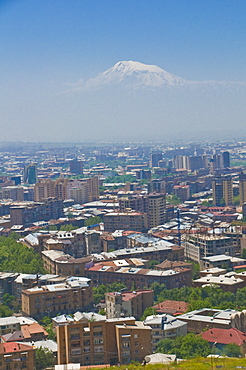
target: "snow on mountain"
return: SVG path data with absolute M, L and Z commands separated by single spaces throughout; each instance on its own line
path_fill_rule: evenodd
M 147 65 L 139 62 L 131 61 L 120 61 L 110 68 L 96 77 L 90 79 L 86 82 L 80 81 L 73 90 L 81 90 L 101 87 L 106 86 L 116 86 L 118 85 L 133 88 L 139 88 L 143 87 L 150 88 L 161 88 L 192 87 L 203 87 L 207 88 L 216 87 L 224 87 L 244 85 L 236 82 L 200 81 L 194 81 L 185 79 L 174 75 L 166 71 L 155 65 Z
M 176 76 L 169 73 L 159 67 L 155 65 L 147 65 L 139 62 L 129 61 L 120 61 L 110 68 L 104 72 L 100 74 L 95 78 L 87 81 L 87 86 L 96 86 L 118 84 L 123 84 L 129 86 L 135 87 L 146 86 L 151 87 L 174 86 L 181 86 L 192 83 L 192 82 Z

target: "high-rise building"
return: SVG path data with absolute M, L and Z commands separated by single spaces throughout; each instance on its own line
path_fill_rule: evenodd
M 32 163 L 30 164 L 29 164 L 24 167 L 23 176 L 23 182 L 29 184 L 34 184 L 38 181 L 37 176 L 37 165 L 36 163 Z
M 165 208 L 166 210 L 166 198 L 165 194 L 159 193 L 151 193 L 149 194 L 148 195 L 148 228 L 152 228 L 165 223 L 166 221 Z
M 147 195 L 141 196 L 123 197 L 119 199 L 120 211 L 125 212 L 130 209 L 138 212 L 147 213 L 148 224 L 148 228 L 152 228 L 165 223 L 166 221 L 166 197 L 164 192 L 152 192 Z M 162 185 L 157 182 L 156 186 L 162 188 Z
M 137 361 L 141 363 L 146 355 L 151 353 L 151 327 L 145 325 L 141 322 L 137 322 L 134 317 L 117 318 L 113 319 L 107 319 L 103 316 L 97 314 L 83 313 L 79 314 L 75 313 L 76 322 L 56 326 L 58 350 L 58 364 L 79 363 L 83 366 L 108 364 L 115 365 L 118 363 L 124 364 L 128 364 L 132 361 Z M 80 318 L 79 322 L 77 318 Z
M 68 189 L 69 179 L 64 179 L 60 178 L 56 180 L 46 179 L 42 180 L 38 183 L 35 184 L 34 191 L 34 200 L 37 201 L 41 201 L 48 198 L 52 197 L 53 198 L 54 197 L 60 200 L 64 200 L 69 198 L 68 193 Z
M 76 158 L 74 159 L 69 162 L 70 172 L 74 174 L 83 174 L 83 161 L 81 160 L 79 160 Z
M 243 173 L 239 174 L 239 191 L 240 203 L 241 207 L 246 201 L 246 174 L 242 172 Z
M 224 168 L 226 168 L 230 167 L 230 153 L 227 151 L 226 151 L 222 153 L 223 164 Z
M 89 187 L 89 202 L 90 202 L 94 201 L 99 200 L 99 178 L 97 177 L 91 177 L 93 178 L 88 178 L 87 180 Z
M 152 193 L 154 192 L 161 193 L 165 193 L 165 182 L 164 180 L 154 179 L 150 181 L 149 180 L 148 187 L 148 193 Z
M 159 163 L 158 162 L 163 159 L 163 157 L 162 153 L 158 152 L 159 153 L 152 153 L 150 157 L 150 166 L 151 168 L 156 167 L 160 166 L 159 165 Z
M 231 177 L 227 177 L 219 176 L 221 177 L 217 177 L 212 181 L 213 199 L 213 204 L 216 206 L 227 205 L 231 205 L 233 202 L 233 194 L 232 181 Z

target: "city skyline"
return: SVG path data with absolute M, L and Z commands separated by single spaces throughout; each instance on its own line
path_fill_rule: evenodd
M 2 46 L 1 77 L 2 86 L 1 107 L 2 114 L 1 129 L 3 141 L 66 141 L 70 142 L 89 141 L 160 140 L 186 138 L 196 139 L 244 137 L 246 133 L 244 123 L 246 114 L 244 106 L 245 90 L 242 86 L 238 89 L 230 86 L 225 89 L 190 92 L 158 91 L 154 89 L 142 89 L 127 91 L 110 86 L 98 91 L 82 91 L 71 93 L 70 90 L 77 84 L 92 80 L 121 61 L 132 61 L 149 65 L 154 65 L 180 78 L 191 81 L 208 81 L 246 83 L 246 77 L 244 44 L 246 27 L 244 23 L 246 4 L 242 1 L 237 2 L 237 7 L 229 1 L 209 1 L 205 4 L 193 1 L 183 2 L 155 1 L 151 4 L 146 1 L 127 1 L 123 3 L 110 1 L 97 1 L 90 3 L 75 0 L 70 2 L 60 1 L 36 3 L 19 0 L 0 3 L 0 23 L 1 31 L 0 42 Z

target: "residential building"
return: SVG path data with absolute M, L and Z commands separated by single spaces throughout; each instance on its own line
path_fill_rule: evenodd
M 72 256 L 68 255 L 61 251 L 57 250 L 46 250 L 48 251 L 43 251 L 41 255 L 44 262 L 44 267 L 49 273 L 64 276 L 84 276 L 85 268 L 86 264 L 91 261 L 91 257 L 79 258 L 73 258 Z
M 140 319 L 143 314 L 144 310 L 152 305 L 154 297 L 153 294 L 153 290 L 141 290 L 143 291 L 119 292 L 110 292 L 105 294 L 106 314 L 106 318 L 126 317 L 131 316 L 135 317 L 136 319 Z
M 122 267 L 118 267 L 108 266 L 102 263 L 96 263 L 95 265 L 85 270 L 85 276 L 91 279 L 94 286 L 105 284 L 109 284 L 113 282 L 118 282 L 124 283 L 129 290 L 134 289 L 138 290 L 145 289 L 150 289 L 152 283 L 157 282 L 161 284 L 165 284 L 167 289 L 179 288 L 185 286 L 191 286 L 192 278 L 192 274 L 190 269 L 181 268 L 179 269 L 163 271 L 152 270 L 140 268 L 135 268 L 127 266 Z
M 50 198 L 45 200 L 45 201 L 41 203 L 35 202 L 21 202 L 17 205 L 10 207 L 10 218 L 11 226 L 16 225 L 24 225 L 25 227 L 29 226 L 33 223 L 39 221 L 48 221 L 52 219 L 57 219 L 63 216 L 63 206 L 62 201 L 58 200 L 54 198 Z
M 129 211 L 130 212 L 119 212 L 121 213 L 115 212 L 111 212 L 104 215 L 104 230 L 109 232 L 113 232 L 117 230 L 130 230 L 134 231 L 143 232 L 147 231 L 148 228 L 147 223 L 147 215 L 144 213 Z
M 190 196 L 190 186 L 188 185 L 175 185 L 173 188 L 173 194 L 179 198 L 180 198 L 181 202 L 186 202 L 184 201 L 189 200 Z
M 165 194 L 157 193 L 152 193 L 148 194 L 148 227 L 149 229 L 163 224 L 166 222 L 166 216 L 165 212 L 166 206 L 166 198 Z
M 184 248 L 185 246 L 185 255 L 188 260 L 191 260 L 196 262 L 200 262 L 203 258 L 223 254 L 235 255 L 234 247 L 229 236 L 212 234 L 206 235 L 208 234 L 200 234 L 186 234 L 185 237 Z
M 246 203 L 246 174 L 242 172 L 242 173 L 239 174 L 239 192 L 240 202 L 240 206 L 243 206 L 244 203 Z
M 242 356 L 245 357 L 246 353 L 246 334 L 243 332 L 235 328 L 225 329 L 218 328 L 215 328 L 207 330 L 201 334 L 201 337 L 210 343 L 215 349 L 223 350 L 227 344 L 235 344 L 239 346 L 241 351 Z
M 224 310 L 213 309 L 207 308 L 203 308 L 203 309 L 191 311 L 179 316 L 179 320 L 187 322 L 188 327 L 188 332 L 192 332 L 198 334 L 205 330 L 216 328 L 228 329 L 232 327 L 232 318 L 238 311 L 228 309 Z
M 13 316 L 8 317 L 0 318 L 0 336 L 6 334 L 10 332 L 19 331 L 20 329 L 20 321 L 17 317 Z
M 69 165 L 70 171 L 71 173 L 79 175 L 79 174 L 83 174 L 83 161 L 76 158 L 74 159 L 69 161 Z
M 223 205 L 223 204 L 227 206 L 233 204 L 233 196 L 232 179 L 231 177 L 219 176 L 221 177 L 217 177 L 212 181 L 213 199 L 213 204 L 217 206 Z
M 35 350 L 33 346 L 21 343 L 13 342 L 7 343 L 0 343 L 0 370 L 23 370 L 21 369 L 29 370 L 33 370 L 35 367 Z
M 183 314 L 188 311 L 189 307 L 189 305 L 187 302 L 170 300 L 166 300 L 164 301 L 159 303 L 151 307 L 159 314 L 167 314 L 175 316 L 178 315 Z
M 155 167 L 159 167 L 159 160 L 160 162 L 163 158 L 163 154 L 160 152 L 156 152 L 158 153 L 152 153 L 150 156 L 150 166 L 151 168 Z
M 46 315 L 50 316 L 55 315 L 61 312 L 68 313 L 73 313 L 79 310 L 85 310 L 89 308 L 92 303 L 91 292 L 91 288 L 89 284 L 90 279 L 82 278 L 73 279 L 65 281 L 65 283 L 41 286 L 28 289 L 22 291 L 22 310 L 23 314 L 39 319 Z
M 25 165 L 23 173 L 23 182 L 27 184 L 34 184 L 38 181 L 37 172 L 37 164 L 35 163 L 32 163 Z
M 229 275 L 212 276 L 206 275 L 208 276 L 202 277 L 193 281 L 193 286 L 196 287 L 200 287 L 215 285 L 219 287 L 223 290 L 227 292 L 236 293 L 237 289 L 241 289 L 246 286 L 245 285 L 246 283 L 243 279 L 239 278 L 238 278 L 233 275 L 227 276 Z
M 132 361 L 136 361 L 141 362 L 146 354 L 151 353 L 151 327 L 144 326 L 142 322 L 136 322 L 133 317 L 113 319 L 97 319 L 91 320 L 87 319 L 81 315 L 81 321 L 70 323 L 56 327 L 58 348 L 58 364 L 79 363 L 83 366 L 107 364 L 115 365 L 120 362 L 122 364 L 128 364 Z
M 174 339 L 181 335 L 187 335 L 187 323 L 176 318 L 168 314 L 163 314 L 161 315 L 155 315 L 147 316 L 145 320 L 144 319 L 144 324 L 150 326 L 152 329 L 152 352 L 156 352 L 157 347 L 160 340 L 169 338 L 170 339 Z

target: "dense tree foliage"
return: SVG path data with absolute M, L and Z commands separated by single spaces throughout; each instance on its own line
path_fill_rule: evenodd
M 36 349 L 36 370 L 45 370 L 46 368 L 51 366 L 54 365 L 54 356 L 52 352 L 46 348 L 42 348 L 42 347 Z
M 48 339 L 55 340 L 56 340 L 56 335 L 54 331 L 53 330 L 53 326 L 52 319 L 50 317 L 46 316 L 41 320 L 40 324 L 44 327 L 48 334 Z
M 177 196 L 173 194 L 170 194 L 166 196 L 166 200 L 169 204 L 173 205 L 177 205 L 181 203 L 182 203 L 180 198 Z
M 176 354 L 178 358 L 189 359 L 199 357 L 207 357 L 211 351 L 209 343 L 201 337 L 191 333 L 185 336 L 180 336 L 174 340 L 170 339 L 164 339 L 159 341 L 156 351 L 157 353 L 159 352 L 167 354 Z
M 156 310 L 154 308 L 150 307 L 149 307 L 145 309 L 143 314 L 140 320 L 143 321 L 145 320 L 147 316 L 155 315 L 156 314 Z
M 202 288 L 183 287 L 179 289 L 178 288 L 167 290 L 163 284 L 153 283 L 151 287 L 154 291 L 155 296 L 157 301 L 161 302 L 165 300 L 172 300 L 183 301 L 188 302 L 190 306 L 190 310 L 200 309 L 205 307 L 209 308 L 230 309 L 246 309 L 246 287 L 236 290 L 238 291 L 234 294 L 230 292 L 225 292 L 218 287 L 214 286 L 209 286 Z
M 92 217 L 86 220 L 85 221 L 85 226 L 90 226 L 98 224 L 103 222 L 104 221 L 100 218 L 102 217 L 96 216 L 94 217 Z
M 24 273 L 46 273 L 43 267 L 43 263 L 40 257 L 34 250 L 27 247 L 17 242 L 13 238 L 9 237 L 0 237 L 0 271 L 6 271 Z
M 110 292 L 115 292 L 113 291 L 119 292 L 123 289 L 127 288 L 126 287 L 123 283 L 114 283 L 106 285 L 102 285 L 93 288 L 93 297 L 94 303 L 98 304 L 100 301 L 104 300 L 105 293 Z
M 5 317 L 12 316 L 13 314 L 13 310 L 12 310 L 7 306 L 3 304 L 0 304 L 0 317 Z
M 222 351 L 222 355 L 229 357 L 241 357 L 242 354 L 241 353 L 240 346 L 239 346 L 234 343 L 229 343 L 231 344 L 227 344 Z

